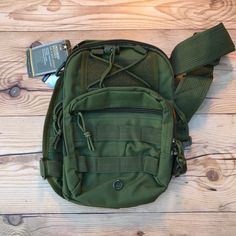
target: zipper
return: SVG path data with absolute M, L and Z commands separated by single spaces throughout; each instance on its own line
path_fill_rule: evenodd
M 177 123 L 176 112 L 174 108 L 175 107 L 171 107 L 173 119 L 173 137 L 176 138 L 177 138 L 176 125 Z
M 94 151 L 95 149 L 92 138 L 92 134 L 87 130 L 84 117 L 83 115 L 87 113 L 99 113 L 110 112 L 114 113 L 119 112 L 138 113 L 147 114 L 162 114 L 161 110 L 154 109 L 138 108 L 134 108 L 122 107 L 120 108 L 108 108 L 100 109 L 86 110 L 74 111 L 75 115 L 77 115 L 77 126 L 79 127 L 87 141 L 87 146 L 90 151 Z
M 158 114 L 162 114 L 162 111 L 160 110 L 155 109 L 141 108 L 131 108 L 125 107 L 122 107 L 118 108 L 105 108 L 101 109 L 85 110 L 80 111 L 83 113 L 102 113 L 106 112 L 117 113 L 121 112 L 122 113 L 141 113 Z

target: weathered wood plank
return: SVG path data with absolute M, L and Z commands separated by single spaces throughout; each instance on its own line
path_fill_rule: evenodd
M 236 151 L 235 153 L 236 128 L 235 115 L 197 115 L 191 122 L 190 128 L 193 139 L 193 145 L 186 152 L 186 156 L 188 160 L 188 171 L 186 175 L 178 178 L 173 178 L 167 191 L 155 202 L 146 206 L 136 207 L 119 211 L 146 212 L 178 212 L 185 211 L 189 212 L 196 211 L 236 211 L 236 203 L 234 200 L 236 197 L 236 175 L 235 171 Z M 58 197 L 51 189 L 46 181 L 43 181 L 39 174 L 39 168 L 38 161 L 42 154 L 7 155 L 10 153 L 41 152 L 41 147 L 42 125 L 43 117 L 39 118 L 2 118 L 0 124 L 0 148 L 2 156 L 0 158 L 0 190 L 2 188 L 0 202 L 0 214 L 11 213 L 70 213 L 85 212 L 89 211 L 94 212 L 110 212 L 114 210 L 93 208 L 78 207 Z
M 59 0 L 52 0 L 48 2 L 32 0 L 23 5 L 18 1 L 9 0 L 1 3 L 0 8 L 1 31 L 37 31 L 80 30 L 97 30 L 99 25 L 99 30 L 122 29 L 196 29 L 209 27 L 220 21 L 224 21 L 228 28 L 235 28 L 236 16 L 236 7 L 233 0 L 223 1 L 218 1 L 202 0 L 197 2 L 192 0 L 187 2 L 185 1 L 143 1 L 140 6 L 138 1 L 130 5 L 130 1 L 120 1 L 115 4 L 110 1 L 106 2 L 102 1 L 102 4 L 96 4 L 98 1 L 87 4 L 83 1 L 73 1 L 68 4 L 69 1 L 62 2 Z
M 28 79 L 26 74 L 20 74 L 14 69 L 18 63 L 14 64 L 12 63 L 6 65 L 9 69 L 7 74 L 7 69 L 5 68 L 6 64 L 7 63 L 3 63 L 0 67 L 0 78 L 1 76 L 1 71 L 5 71 L 2 74 L 2 78 L 0 81 L 0 87 L 2 87 L 2 90 L 0 90 L 0 109 L 1 111 L 0 116 L 30 116 L 45 115 L 47 110 L 50 99 L 52 94 L 52 90 L 47 87 L 40 79 Z M 236 70 L 229 72 L 231 71 L 215 70 L 215 78 L 204 102 L 200 108 L 200 109 L 196 112 L 200 114 L 211 113 L 217 114 L 215 113 L 227 113 L 232 114 L 236 113 L 236 102 L 235 104 L 236 94 L 235 90 L 236 82 L 235 78 L 236 76 Z M 17 86 L 21 88 L 19 96 L 15 97 L 11 97 L 9 94 L 10 89 L 15 86 Z M 24 70 L 24 66 L 23 64 L 20 70 Z
M 101 213 L 112 212 L 116 213 L 121 212 L 197 212 L 207 212 L 211 211 L 218 212 L 236 211 L 236 186 L 235 159 L 227 160 L 228 155 L 224 155 L 222 160 L 222 154 L 218 160 L 216 155 L 209 156 L 206 158 L 201 158 L 188 161 L 189 169 L 186 175 L 178 178 L 173 178 L 166 192 L 161 195 L 158 200 L 152 203 L 131 208 L 121 209 L 118 210 L 78 206 L 63 199 L 56 194 L 51 188 L 48 183 L 39 176 L 39 165 L 38 160 L 41 155 L 23 155 L 21 156 L 8 156 L 1 158 L 0 173 L 0 188 L 5 191 L 1 191 L 0 206 L 1 204 L 0 214 L 45 213 L 85 213 L 94 212 Z
M 124 30 L 114 30 L 104 31 L 100 30 L 98 31 L 94 30 L 90 31 L 73 31 L 43 32 L 0 32 L 0 37 L 1 39 L 0 44 L 1 62 L 13 62 L 17 63 L 21 62 L 25 63 L 26 60 L 25 55 L 26 48 L 30 46 L 34 41 L 39 41 L 43 43 L 54 41 L 60 39 L 70 39 L 72 47 L 78 43 L 84 40 L 91 39 L 99 39 L 104 40 L 121 38 L 145 42 L 156 46 L 160 48 L 169 56 L 175 45 L 189 37 L 190 37 L 197 31 L 193 29 L 185 30 L 142 30 Z M 220 68 L 226 70 L 231 70 L 236 68 L 236 53 L 231 53 L 225 58 L 221 61 Z M 236 30 L 228 30 L 231 36 L 233 41 L 236 42 Z M 23 69 L 20 73 L 25 72 Z M 201 30 L 197 30 L 198 32 L 203 31 Z
M 236 142 L 236 115 L 195 115 L 190 123 L 190 133 L 193 139 L 193 145 L 189 149 L 190 151 L 187 157 L 190 158 L 199 155 L 211 153 L 218 153 L 220 152 L 236 154 L 235 150 Z M 41 152 L 42 148 L 41 143 L 42 143 L 42 139 L 44 116 L 36 116 L 32 117 L 0 117 L 0 155 L 5 155 L 18 153 Z
M 43 124 L 44 120 L 44 116 L 37 116 L 33 117 L 0 117 L 0 155 L 16 153 L 41 152 L 42 148 L 41 146 L 42 140 Z
M 235 235 L 236 229 L 236 171 L 235 167 L 236 155 L 235 149 L 236 131 L 235 119 L 236 107 L 235 102 L 236 52 L 222 59 L 215 71 L 215 80 L 203 105 L 190 123 L 190 129 L 194 144 L 185 151 L 188 161 L 188 173 L 178 178 L 173 178 L 167 191 L 154 203 L 133 208 L 116 210 L 77 206 L 60 198 L 39 175 L 38 161 L 41 157 L 41 144 L 44 118 L 52 92 L 38 79 L 28 79 L 25 66 L 25 48 L 37 40 L 44 42 L 65 38 L 69 39 L 74 44 L 88 38 L 104 39 L 115 38 L 125 38 L 143 41 L 159 46 L 169 55 L 175 45 L 195 32 L 212 26 L 223 20 L 232 37 L 236 42 L 236 5 L 233 0 L 225 1 L 200 0 L 192 1 L 116 0 L 89 1 L 81 0 L 39 0 L 19 1 L 8 0 L 0 2 L 0 55 L 0 192 L 0 215 L 0 235 L 146 235 Z M 20 95 L 14 98 L 9 96 L 9 89 L 18 85 L 21 89 Z
M 51 96 L 51 90 L 38 79 L 29 79 L 27 75 L 25 63 L 25 49 L 33 40 L 46 41 L 57 40 L 59 32 L 50 33 L 48 32 L 29 32 L 10 32 L 6 33 L 1 32 L 0 37 L 4 39 L 0 43 L 0 53 L 3 55 L 0 60 L 1 61 L 0 70 L 0 108 L 1 112 L 0 116 L 14 116 L 41 115 L 45 115 Z M 199 111 L 200 113 L 204 113 L 208 112 L 213 113 L 235 113 L 235 104 L 233 100 L 235 96 L 235 90 L 234 92 L 235 82 L 233 79 L 235 76 L 235 72 L 231 70 L 236 68 L 236 53 L 232 53 L 228 56 L 223 58 L 220 63 L 215 69 L 215 80 L 207 96 L 209 97 Z M 134 30 L 131 34 L 130 31 L 108 31 L 103 34 L 101 32 L 93 31 L 67 32 L 59 33 L 65 38 L 69 38 L 72 42 L 74 44 L 87 38 L 98 38 L 100 34 L 102 39 L 115 38 L 119 37 L 145 41 L 153 44 L 158 45 L 170 54 L 173 47 L 170 43 L 166 44 L 166 41 L 173 42 L 173 46 L 185 38 L 193 34 L 194 30 L 163 30 L 159 31 L 151 30 L 143 31 L 143 33 Z M 14 86 L 19 86 L 21 90 L 20 96 L 12 98 L 9 95 L 9 89 Z M 236 40 L 236 32 L 234 29 L 231 33 L 234 39 Z M 160 37 L 153 37 L 156 35 L 160 35 Z
M 112 209 L 94 208 L 82 206 L 78 206 L 63 199 L 56 194 L 51 188 L 48 183 L 39 176 L 39 165 L 38 161 L 41 155 L 36 154 L 32 155 L 12 156 L 1 157 L 0 172 L 0 188 L 5 191 L 1 191 L 0 206 L 1 204 L 0 214 L 43 213 L 63 213 L 114 212 L 185 212 L 232 211 L 236 212 L 236 203 L 234 199 L 236 198 L 236 183 L 235 156 L 232 160 L 232 155 L 210 155 L 206 157 L 193 159 L 188 161 L 189 170 L 186 175 L 177 178 L 173 178 L 166 192 L 161 195 L 158 200 L 153 203 L 136 207 L 116 210 Z
M 123 6 L 135 6 L 139 7 L 148 6 L 156 6 L 161 5 L 164 3 L 168 3 L 172 6 L 178 8 L 176 7 L 184 6 L 184 1 L 177 1 L 179 2 L 161 0 L 157 2 L 156 0 L 115 0 L 117 1 L 109 0 L 88 0 L 90 1 L 84 0 L 66 0 L 62 1 L 58 0 L 48 1 L 38 0 L 30 0 L 23 6 L 27 7 L 38 4 L 39 5 L 52 7 L 51 6 L 59 7 L 60 6 L 101 6 L 105 7 L 116 6 L 116 7 Z M 13 2 L 13 0 L 5 0 L 5 1 L 1 3 L 0 7 L 3 9 L 13 9 L 17 6 L 22 7 L 22 3 L 18 1 L 19 2 Z M 198 2 L 190 1 L 192 4 L 192 2 L 197 5 L 195 6 L 201 6 L 202 4 L 206 4 L 212 5 L 208 7 L 212 7 L 213 5 L 222 4 L 221 2 L 213 3 L 206 0 L 199 0 Z M 235 4 L 232 0 L 231 2 L 227 2 L 227 6 L 231 6 Z M 16 3 L 14 7 L 12 3 Z
M 120 235 L 131 236 L 141 236 L 145 235 L 154 236 L 179 235 L 186 235 L 196 236 L 200 235 L 205 236 L 213 235 L 222 236 L 234 236 L 236 229 L 236 220 L 235 213 L 196 213 L 192 214 L 186 213 L 156 213 L 152 214 L 144 213 L 137 213 L 135 214 L 86 214 L 72 215 L 74 214 L 63 215 L 59 214 L 55 215 L 33 215 L 29 214 L 23 215 L 5 215 L 1 217 L 0 224 L 0 235 L 27 235 L 42 236 L 46 235 L 55 236 L 89 235 L 94 236 L 109 236 L 111 235 L 116 236 Z
M 50 99 L 51 99 L 52 89 L 50 92 L 46 87 L 45 91 L 30 91 L 25 89 L 21 89 L 19 96 L 15 97 L 11 97 L 9 94 L 9 90 L 5 90 L 5 91 L 0 93 L 0 97 L 1 101 L 0 106 L 1 113 L 0 116 L 29 116 L 33 115 L 36 116 L 40 115 L 44 115 L 46 114 Z

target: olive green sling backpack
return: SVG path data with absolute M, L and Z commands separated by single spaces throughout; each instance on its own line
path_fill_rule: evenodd
M 189 121 L 204 99 L 213 79 L 213 68 L 219 61 L 220 57 L 234 50 L 234 44 L 222 23 L 208 30 L 196 34 L 177 45 L 169 58 L 157 47 L 147 44 L 130 40 L 84 41 L 75 47 L 64 65 L 58 72 L 60 76 L 53 93 L 45 122 L 43 141 L 43 157 L 40 162 L 41 175 L 46 178 L 54 190 L 62 197 L 70 201 L 83 205 L 116 208 L 129 207 L 154 201 L 167 187 L 172 175 L 177 176 L 186 172 L 187 168 L 183 149 L 184 145 L 192 144 L 188 129 Z

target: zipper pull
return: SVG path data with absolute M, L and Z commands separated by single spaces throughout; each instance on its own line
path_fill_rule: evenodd
M 85 138 L 86 138 L 87 144 L 88 147 L 90 151 L 94 151 L 95 149 L 92 141 L 91 134 L 90 132 L 86 130 L 86 128 L 83 116 L 81 112 L 78 113 L 77 122 L 78 126 L 81 130 L 82 131 Z

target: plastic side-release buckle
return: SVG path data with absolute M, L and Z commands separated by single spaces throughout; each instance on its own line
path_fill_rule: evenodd
M 40 159 L 40 173 L 43 179 L 46 179 L 46 171 L 45 164 L 43 160 L 44 159 Z

